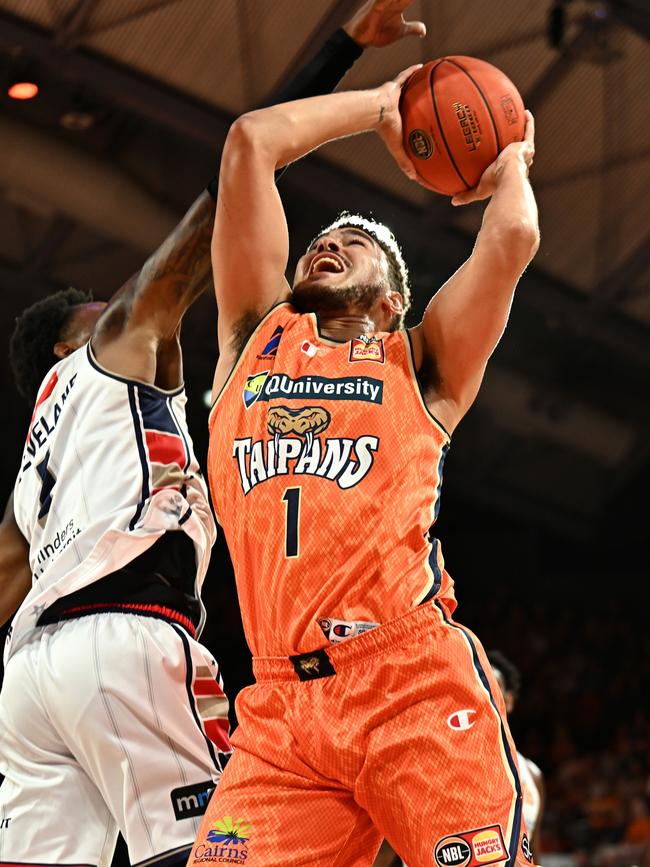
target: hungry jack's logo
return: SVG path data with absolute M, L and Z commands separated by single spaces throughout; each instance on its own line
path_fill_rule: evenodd
M 438 867 L 482 867 L 504 861 L 508 858 L 508 854 L 500 825 L 497 824 L 447 836 L 438 841 L 434 849 L 434 859 Z
M 378 362 L 383 364 L 385 360 L 385 354 L 383 338 L 378 338 L 374 336 L 361 335 L 357 338 L 351 339 L 349 362 L 370 361 Z

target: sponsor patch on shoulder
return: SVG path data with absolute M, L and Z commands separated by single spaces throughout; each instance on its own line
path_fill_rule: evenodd
M 385 357 L 383 338 L 378 338 L 374 336 L 361 335 L 357 338 L 352 338 L 349 359 L 350 362 L 366 361 L 372 361 L 380 363 L 384 363 Z
M 478 867 L 504 861 L 508 858 L 508 854 L 500 825 L 497 824 L 455 834 L 444 837 L 437 842 L 434 849 L 434 859 L 438 867 Z

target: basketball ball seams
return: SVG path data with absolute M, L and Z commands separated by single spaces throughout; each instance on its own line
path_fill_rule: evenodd
M 446 191 L 437 187 L 420 171 L 416 162 L 412 161 L 415 170 L 417 174 L 425 183 L 428 189 L 442 195 L 447 195 Z M 400 109 L 401 111 L 401 106 L 408 91 L 415 87 L 417 73 L 414 74 L 404 88 L 400 97 Z M 438 61 L 439 64 L 442 61 Z
M 467 182 L 458 167 L 444 132 L 440 118 L 435 95 L 434 80 L 436 70 L 447 60 L 443 58 L 431 69 L 429 76 L 429 85 L 434 112 L 439 132 L 450 161 L 457 175 L 467 190 L 471 189 L 471 185 Z
M 516 87 L 500 69 L 478 58 L 452 55 L 432 60 L 415 73 L 401 94 L 400 107 L 404 130 L 403 139 L 404 147 L 417 174 L 428 188 L 444 195 L 452 196 L 475 187 L 485 171 L 510 141 L 521 141 L 525 131 L 523 101 Z
M 498 155 L 502 149 L 498 128 L 490 106 L 481 87 L 467 69 L 455 60 L 447 59 L 445 60 L 455 66 L 465 74 L 470 80 L 480 96 L 487 110 L 494 131 Z

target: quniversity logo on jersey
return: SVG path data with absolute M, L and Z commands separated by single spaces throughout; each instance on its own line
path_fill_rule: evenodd
M 267 419 L 267 430 L 273 435 L 273 439 L 253 441 L 251 437 L 234 439 L 233 456 L 237 461 L 243 493 L 247 494 L 258 484 L 276 476 L 291 475 L 314 475 L 334 481 L 343 489 L 349 489 L 360 483 L 374 465 L 374 453 L 379 449 L 379 437 L 367 435 L 354 438 L 327 438 L 322 441 L 319 437 L 329 426 L 331 419 L 329 411 L 320 406 L 311 406 L 294 409 L 282 405 L 269 408 Z
M 447 719 L 447 724 L 451 729 L 459 731 L 464 731 L 472 728 L 475 723 L 474 716 L 476 715 L 477 711 L 473 709 L 461 709 L 451 714 Z
M 264 371 L 247 376 L 242 395 L 245 408 L 249 409 L 255 402 L 283 398 L 341 400 L 358 400 L 377 404 L 381 404 L 383 399 L 383 381 L 371 377 L 363 376 L 332 378 L 316 376 L 304 376 L 294 379 L 286 374 Z
M 444 837 L 436 843 L 434 850 L 434 859 L 438 867 L 483 867 L 497 862 L 504 861 L 509 858 L 500 824 L 489 826 L 462 832 Z

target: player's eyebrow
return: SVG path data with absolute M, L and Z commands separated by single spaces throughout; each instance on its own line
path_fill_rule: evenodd
M 359 228 L 346 226 L 339 229 L 343 234 L 357 236 L 376 245 L 376 241 L 370 234 Z M 310 252 L 323 235 L 321 235 L 314 240 L 308 249 Z
M 346 234 L 350 234 L 358 236 L 375 244 L 376 242 L 374 238 L 368 233 L 361 229 L 356 228 L 352 227 L 345 227 L 341 230 Z

